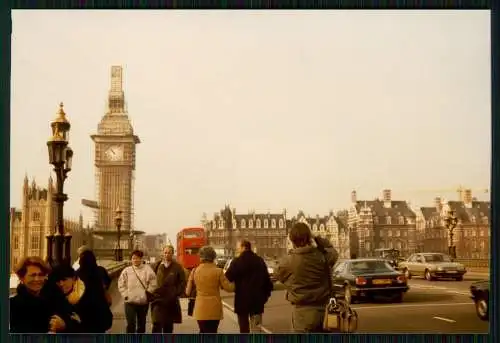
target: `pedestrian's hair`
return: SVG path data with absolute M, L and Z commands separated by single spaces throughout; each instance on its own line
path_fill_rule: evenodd
M 243 239 L 241 240 L 240 241 L 240 246 L 246 250 L 251 250 L 251 242 L 249 240 Z
M 169 244 L 165 246 L 164 249 L 164 250 L 167 249 L 171 250 L 173 252 L 175 251 L 174 247 L 172 247 L 174 246 Z
M 140 258 L 143 258 L 144 254 L 141 250 L 134 250 L 133 252 L 132 250 L 131 256 L 130 254 L 131 258 L 134 256 L 136 256 Z
M 33 256 L 29 256 L 31 257 L 26 257 L 19 262 L 15 269 L 15 273 L 20 279 L 25 277 L 27 272 L 28 267 L 33 266 L 37 267 L 46 275 L 48 275 L 51 271 L 51 269 L 49 265 L 39 257 Z
M 199 250 L 200 262 L 213 262 L 215 259 L 217 255 L 214 249 L 210 246 L 204 246 Z
M 49 278 L 52 282 L 56 282 L 70 278 L 74 278 L 76 277 L 76 273 L 74 269 L 68 264 L 65 263 L 63 264 L 55 267 L 52 271 Z
M 295 247 L 303 247 L 310 244 L 312 238 L 312 234 L 310 229 L 305 223 L 299 222 L 300 223 L 295 223 L 292 227 L 289 234 L 290 241 L 292 242 Z

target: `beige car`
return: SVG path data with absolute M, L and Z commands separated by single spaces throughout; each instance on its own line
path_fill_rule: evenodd
M 403 272 L 408 280 L 413 276 L 421 276 L 430 281 L 440 278 L 452 278 L 458 281 L 463 281 L 463 276 L 466 272 L 464 265 L 453 261 L 448 255 L 440 253 L 418 253 L 412 255 L 405 261 L 399 263 L 398 269 Z

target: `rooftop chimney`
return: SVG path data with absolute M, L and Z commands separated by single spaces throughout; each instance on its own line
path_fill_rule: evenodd
M 391 190 L 387 189 L 383 190 L 383 195 L 384 207 L 389 208 L 391 207 Z
M 463 195 L 463 201 L 465 206 L 468 207 L 472 206 L 472 193 L 471 189 L 465 189 Z
M 351 201 L 352 203 L 356 203 L 357 201 L 357 194 L 355 190 L 354 189 L 351 193 Z
M 435 200 L 435 206 L 437 211 L 439 212 L 441 211 L 443 206 L 442 205 L 442 199 L 439 197 L 437 197 L 433 200 Z

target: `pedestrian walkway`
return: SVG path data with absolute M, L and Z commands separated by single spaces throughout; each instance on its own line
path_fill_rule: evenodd
M 187 334 L 199 333 L 197 322 L 191 317 L 187 315 L 187 299 L 181 299 L 182 319 L 182 323 L 174 325 L 174 333 Z M 123 300 L 120 300 L 112 307 L 114 316 L 113 325 L 109 333 L 114 334 L 126 333 L 126 321 L 124 313 L 124 305 Z M 230 334 L 239 333 L 238 323 L 235 319 L 235 314 L 231 312 L 226 308 L 224 306 L 224 318 L 220 323 L 218 333 L 226 333 Z M 150 313 L 148 313 L 146 333 L 151 333 L 151 327 L 152 329 Z

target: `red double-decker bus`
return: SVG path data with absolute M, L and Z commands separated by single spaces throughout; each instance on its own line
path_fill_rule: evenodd
M 185 269 L 190 270 L 199 265 L 200 262 L 199 251 L 200 248 L 207 244 L 207 240 L 205 230 L 199 227 L 189 227 L 181 230 L 177 235 L 177 260 Z

